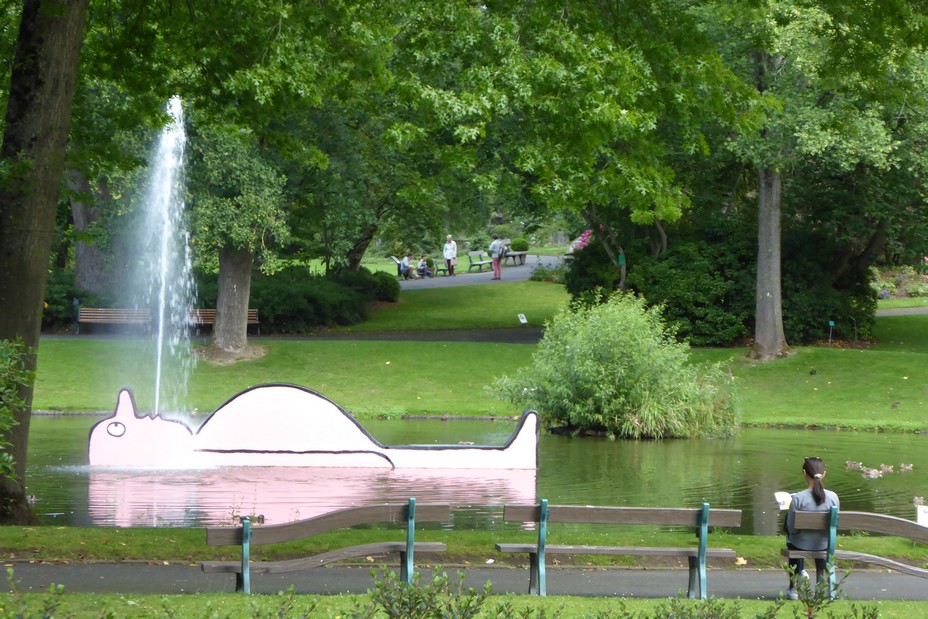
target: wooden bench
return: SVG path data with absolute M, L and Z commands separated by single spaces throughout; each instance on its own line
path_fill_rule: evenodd
M 799 529 L 819 529 L 828 531 L 828 540 L 827 549 L 822 551 L 812 551 L 783 549 L 781 555 L 787 558 L 826 559 L 828 575 L 818 575 L 818 580 L 827 580 L 830 594 L 833 598 L 835 594 L 835 562 L 838 560 L 877 565 L 907 574 L 928 579 L 928 570 L 883 557 L 859 552 L 837 549 L 837 531 L 855 531 L 901 537 L 917 542 L 928 544 L 928 528 L 915 522 L 892 516 L 866 512 L 843 511 L 839 513 L 838 508 L 834 506 L 828 511 L 795 511 L 794 528 Z
M 450 505 L 425 504 L 417 506 L 414 497 L 405 504 L 389 504 L 343 509 L 316 517 L 284 524 L 251 527 L 250 518 L 242 518 L 242 525 L 235 527 L 207 527 L 207 545 L 218 546 L 241 545 L 241 561 L 209 561 L 201 563 L 202 571 L 209 573 L 235 573 L 237 591 L 250 593 L 250 574 L 282 573 L 309 569 L 352 558 L 399 552 L 402 581 L 408 584 L 412 582 L 415 552 L 445 552 L 445 544 L 438 542 L 414 542 L 416 520 L 423 522 L 447 522 L 450 518 Z M 382 523 L 404 523 L 406 527 L 405 540 L 357 545 L 302 558 L 270 562 L 249 560 L 251 545 L 263 545 L 294 541 L 331 531 L 356 526 Z
M 188 320 L 190 324 L 197 327 L 197 334 L 199 334 L 199 327 L 205 325 L 215 325 L 216 319 L 216 309 L 193 309 L 189 311 Z M 256 308 L 248 308 L 247 313 L 246 325 L 259 325 L 258 312 Z M 257 333 L 260 334 L 260 328 Z
M 436 276 L 443 272 L 446 276 L 448 273 L 447 261 L 443 258 L 434 258 L 433 261 L 433 275 Z
M 469 262 L 468 272 L 472 272 L 473 268 L 478 268 L 478 272 L 482 272 L 482 268 L 485 266 L 492 267 L 492 261 L 484 251 L 479 250 L 477 251 L 470 251 L 467 253 Z
M 151 314 L 149 309 L 127 308 L 98 308 L 80 307 L 78 314 L 78 334 L 80 329 L 79 324 L 108 324 L 131 325 L 143 325 L 148 326 L 151 322 Z
M 543 499 L 539 505 L 505 505 L 504 510 L 504 521 L 535 522 L 538 530 L 537 543 L 496 543 L 496 550 L 505 553 L 528 553 L 530 560 L 529 593 L 544 596 L 546 592 L 545 562 L 547 554 L 650 556 L 663 557 L 687 557 L 689 566 L 688 597 L 706 599 L 706 564 L 708 558 L 736 559 L 736 552 L 730 549 L 707 548 L 709 526 L 722 527 L 738 527 L 741 523 L 741 510 L 723 509 L 710 509 L 707 502 L 699 508 L 596 507 L 592 506 L 550 505 Z M 696 528 L 698 540 L 697 546 L 684 548 L 547 545 L 547 526 L 548 522 L 596 524 L 678 526 Z

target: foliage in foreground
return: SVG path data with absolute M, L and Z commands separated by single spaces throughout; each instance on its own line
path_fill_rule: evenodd
M 10 444 L 6 435 L 16 424 L 15 411 L 23 408 L 25 404 L 20 396 L 20 389 L 31 384 L 34 376 L 26 368 L 27 349 L 21 338 L 15 341 L 7 340 L 0 340 L 0 478 L 7 479 L 15 475 L 15 463 L 9 450 Z
M 379 575 L 373 570 L 374 585 L 363 602 L 357 602 L 350 611 L 338 611 L 337 616 L 349 619 L 397 618 L 408 619 L 468 619 L 478 617 L 497 619 L 516 617 L 541 619 L 572 616 L 594 619 L 738 619 L 748 616 L 740 600 L 692 600 L 674 598 L 659 602 L 653 609 L 629 608 L 638 604 L 628 600 L 618 600 L 614 608 L 590 610 L 587 604 L 581 614 L 573 613 L 560 606 L 554 606 L 539 598 L 523 599 L 521 606 L 510 597 L 487 602 L 493 586 L 489 581 L 481 591 L 463 587 L 463 574 L 459 572 L 459 584 L 452 588 L 448 575 L 437 569 L 430 582 L 423 583 L 420 574 L 414 575 L 413 583 L 408 585 L 400 580 L 394 571 L 382 568 Z M 234 610 L 217 609 L 209 600 L 199 609 L 202 614 L 192 615 L 184 610 L 183 616 L 200 616 L 212 619 L 243 616 L 259 618 L 320 616 L 325 612 L 317 597 L 296 596 L 293 586 L 275 596 L 234 596 Z M 823 587 L 815 588 L 807 580 L 800 584 L 798 603 L 788 605 L 782 598 L 753 615 L 756 619 L 775 619 L 785 607 L 789 609 L 793 618 L 813 619 L 827 615 L 831 619 L 877 619 L 879 612 L 876 606 L 858 607 L 852 603 L 844 613 L 831 608 L 834 603 Z M 52 584 L 43 596 L 25 595 L 19 592 L 12 569 L 7 569 L 10 592 L 0 596 L 0 619 L 75 616 L 64 601 L 64 587 Z M 158 615 L 171 618 L 182 616 L 169 599 L 163 597 Z M 107 603 L 96 606 L 96 616 L 107 618 L 119 616 Z
M 690 364 L 688 344 L 676 342 L 673 331 L 665 328 L 660 308 L 648 308 L 642 298 L 616 292 L 603 303 L 589 305 L 573 304 L 569 309 L 561 311 L 547 327 L 531 366 L 497 380 L 492 387 L 497 396 L 514 404 L 537 409 L 547 425 L 569 432 L 603 432 L 613 436 L 633 438 L 683 437 L 729 432 L 735 423 L 734 406 L 719 365 Z

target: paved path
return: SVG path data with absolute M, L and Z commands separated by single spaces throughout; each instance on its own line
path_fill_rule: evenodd
M 13 562 L 5 565 L 12 566 L 21 591 L 44 592 L 51 583 L 64 585 L 66 592 L 174 594 L 234 591 L 234 576 L 226 574 L 204 574 L 198 566 L 181 564 L 113 563 L 69 564 Z M 585 568 L 548 566 L 548 595 L 615 596 L 642 598 L 661 598 L 675 596 L 687 586 L 687 571 L 683 569 Z M 252 591 L 258 593 L 275 593 L 286 589 L 293 583 L 296 593 L 329 595 L 345 593 L 365 593 L 372 585 L 369 566 L 323 568 L 288 574 L 252 575 Z M 895 600 L 928 601 L 928 590 L 924 579 L 895 573 L 859 570 L 852 573 L 843 586 L 844 596 L 857 600 Z M 781 570 L 709 570 L 707 582 L 709 594 L 715 597 L 772 600 L 784 590 L 785 576 Z M 509 567 L 480 568 L 466 567 L 464 584 L 480 589 L 488 580 L 493 582 L 493 593 L 527 593 L 529 569 Z M 444 569 L 456 584 L 459 567 L 450 566 Z M 418 567 L 425 578 L 432 575 L 432 567 Z
M 441 287 L 454 287 L 481 284 L 494 284 L 517 281 L 528 281 L 531 272 L 538 264 L 550 269 L 556 268 L 563 262 L 563 258 L 559 256 L 550 256 L 528 255 L 525 264 L 514 266 L 510 264 L 503 267 L 501 280 L 493 280 L 491 270 L 485 268 L 483 272 L 467 272 L 466 253 L 464 259 L 460 258 L 455 277 L 439 276 L 431 278 L 412 280 L 401 280 L 401 290 L 410 290 Z

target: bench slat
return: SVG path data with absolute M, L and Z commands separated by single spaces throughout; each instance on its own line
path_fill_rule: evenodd
M 838 524 L 838 530 L 845 531 L 865 531 L 907 538 L 924 543 L 928 543 L 928 527 L 924 527 L 915 522 L 892 516 L 867 512 L 839 511 Z M 796 529 L 829 529 L 828 512 L 814 512 L 796 511 L 794 525 Z
M 202 308 L 189 310 L 188 319 L 191 324 L 202 325 L 214 325 L 216 320 L 216 309 L 211 309 Z M 260 324 L 258 318 L 258 311 L 254 308 L 248 308 L 246 323 L 252 325 Z
M 662 526 L 695 526 L 701 510 L 693 508 L 608 507 L 592 506 L 555 506 L 549 506 L 548 522 L 632 525 L 643 524 L 650 524 Z M 537 522 L 540 515 L 539 505 L 505 505 L 503 518 L 507 521 L 528 522 Z M 709 509 L 709 525 L 717 527 L 739 527 L 741 523 L 741 510 L 723 509 Z
M 633 547 L 570 545 L 545 545 L 545 552 L 549 554 L 604 555 L 646 556 L 667 556 L 694 557 L 698 555 L 698 548 L 694 547 L 673 548 L 669 547 Z M 534 553 L 537 549 L 536 544 L 502 543 L 496 543 L 496 550 L 505 553 Z M 736 553 L 733 549 L 717 548 L 706 549 L 706 557 L 723 558 L 736 558 Z
M 297 540 L 333 530 L 371 523 L 386 523 L 405 524 L 407 504 L 384 504 L 345 509 L 294 522 L 252 528 L 251 545 L 263 545 Z M 207 527 L 207 545 L 240 545 L 242 541 L 242 527 Z M 450 519 L 450 505 L 420 504 L 416 506 L 415 519 L 419 522 L 441 522 Z
M 392 553 L 404 553 L 406 549 L 406 542 L 383 542 L 366 544 L 343 548 L 308 557 L 273 562 L 257 561 L 250 562 L 249 566 L 250 572 L 259 574 L 282 573 L 310 569 L 353 558 Z M 201 564 L 202 571 L 209 573 L 239 573 L 241 569 L 241 561 L 208 561 Z M 446 544 L 438 542 L 414 542 L 414 552 L 445 552 Z
M 149 309 L 123 308 L 88 308 L 80 307 L 78 315 L 78 323 L 85 323 L 108 324 L 148 324 L 151 320 L 151 315 Z

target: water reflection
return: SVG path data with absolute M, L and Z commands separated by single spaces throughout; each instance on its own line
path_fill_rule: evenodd
M 292 475 L 278 469 L 229 469 L 210 473 L 173 471 L 162 475 L 95 471 L 85 466 L 87 433 L 97 417 L 36 417 L 31 425 L 28 485 L 46 522 L 81 525 L 184 526 L 230 521 L 233 513 L 273 514 L 273 518 L 309 517 L 313 510 L 348 506 L 344 501 L 402 501 L 413 495 L 421 502 L 493 505 L 544 497 L 555 503 L 603 505 L 689 506 L 706 500 L 715 506 L 744 509 L 743 532 L 775 534 L 780 524 L 772 492 L 799 489 L 802 484 L 801 467 L 804 456 L 819 455 L 829 464 L 826 485 L 838 493 L 845 509 L 883 512 L 915 520 L 914 496 L 928 495 L 928 440 L 927 436 L 847 432 L 749 429 L 725 440 L 632 442 L 541 436 L 538 478 L 514 479 L 491 472 L 457 471 L 458 478 L 415 476 L 409 472 L 363 472 L 361 477 L 337 470 L 327 479 L 318 469 L 298 470 Z M 501 445 L 510 436 L 516 422 L 382 421 L 363 424 L 380 441 L 387 444 L 472 442 Z M 498 509 L 480 510 L 455 509 L 455 522 L 497 526 Z M 896 471 L 871 480 L 844 466 L 847 460 L 861 461 L 872 467 L 891 463 Z M 902 462 L 913 464 L 912 472 L 898 472 Z
M 344 507 L 403 501 L 414 495 L 420 503 L 452 503 L 458 505 L 501 505 L 505 503 L 530 503 L 535 501 L 535 470 L 453 470 L 300 468 L 296 467 L 238 467 L 210 470 L 176 471 L 89 471 L 88 512 L 90 524 L 129 527 L 158 526 L 189 526 L 233 524 L 237 516 L 254 516 L 269 524 L 283 523 L 327 513 Z

